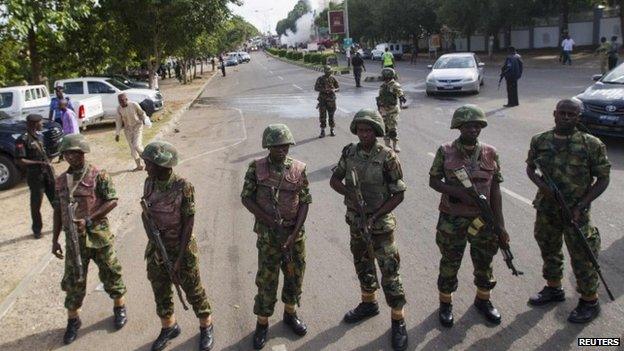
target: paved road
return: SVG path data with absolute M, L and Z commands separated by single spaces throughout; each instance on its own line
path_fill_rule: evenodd
M 411 349 L 475 349 L 479 350 L 530 349 L 549 350 L 575 348 L 577 337 L 623 337 L 624 242 L 618 229 L 622 227 L 624 150 L 620 141 L 606 140 L 613 168 L 611 188 L 595 203 L 594 220 L 601 230 L 603 250 L 600 260 L 618 301 L 612 303 L 601 297 L 603 314 L 589 326 L 569 325 L 564 319 L 576 304 L 571 269 L 566 265 L 564 286 L 571 297 L 566 302 L 550 308 L 534 309 L 525 305 L 528 296 L 541 288 L 541 259 L 531 231 L 534 214 L 530 201 L 536 190 L 524 174 L 524 164 L 530 136 L 553 126 L 552 110 L 558 98 L 572 96 L 589 83 L 590 70 L 562 68 L 528 70 L 520 85 L 521 107 L 503 111 L 504 93 L 496 91 L 496 68 L 486 68 L 486 84 L 481 95 L 426 98 L 423 89 L 426 67 L 400 64 L 399 69 L 411 106 L 402 113 L 400 128 L 403 168 L 409 189 L 404 203 L 396 210 L 399 226 L 396 236 L 402 260 L 401 272 L 407 295 L 407 322 Z M 358 90 L 349 77 L 338 77 L 342 87 L 338 96 L 337 137 L 319 140 L 315 93 L 311 90 L 318 73 L 255 54 L 251 62 L 228 71 L 228 77 L 216 77 L 200 98 L 181 120 L 178 133 L 166 138 L 179 147 L 184 160 L 176 171 L 195 184 L 197 205 L 196 231 L 200 249 L 202 278 L 214 308 L 217 350 L 249 350 L 255 321 L 252 311 L 257 258 L 251 216 L 242 206 L 239 199 L 243 176 L 249 162 L 266 154 L 260 147 L 262 131 L 268 123 L 288 123 L 298 143 L 290 155 L 307 163 L 313 201 L 307 224 L 307 269 L 300 315 L 309 325 L 309 334 L 303 338 L 294 337 L 280 322 L 282 309 L 279 304 L 271 321 L 269 350 L 389 350 L 389 308 L 383 304 L 381 315 L 354 327 L 340 323 L 343 313 L 358 303 L 359 290 L 348 242 L 349 238 L 342 201 L 327 184 L 344 145 L 357 139 L 348 132 L 350 118 L 361 107 L 373 107 L 378 84 L 366 83 Z M 487 325 L 471 306 L 474 296 L 470 259 L 466 258 L 460 273 L 460 286 L 454 300 L 456 323 L 452 329 L 444 329 L 437 324 L 437 271 L 439 256 L 434 237 L 439 195 L 428 187 L 428 170 L 438 144 L 457 137 L 448 127 L 453 110 L 464 103 L 477 103 L 489 113 L 490 126 L 482 132 L 482 140 L 499 147 L 505 179 L 504 209 L 518 268 L 527 272 L 522 278 L 512 277 L 499 256 L 495 260 L 498 283 L 492 298 L 504 317 L 501 326 Z M 69 350 L 148 350 L 160 327 L 145 270 L 143 255 L 146 239 L 135 208 L 117 244 L 128 288 L 129 325 L 117 333 L 112 330 L 110 299 L 99 290 L 93 274 L 83 312 L 83 331 Z M 178 303 L 178 318 L 184 332 L 169 347 L 174 350 L 195 350 L 198 328 L 192 312 L 183 312 Z M 122 201 L 138 201 L 131 197 Z

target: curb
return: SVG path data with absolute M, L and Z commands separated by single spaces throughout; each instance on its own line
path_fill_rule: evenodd
M 310 66 L 300 62 L 294 61 L 274 55 L 266 51 L 265 50 L 265 54 L 271 57 L 281 61 L 287 63 L 299 66 L 303 68 L 305 68 L 316 71 L 321 72 L 324 70 L 322 66 Z M 349 68 L 348 70 L 336 71 L 333 72 L 333 75 L 349 75 L 351 72 Z

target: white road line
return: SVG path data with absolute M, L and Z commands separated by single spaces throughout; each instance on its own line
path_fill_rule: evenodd
M 295 84 L 292 84 L 292 86 L 301 91 L 305 90 L 304 89 Z
M 345 109 L 341 107 L 337 107 L 337 109 L 346 114 L 350 114 L 351 113 L 350 111 Z
M 284 78 L 280 76 L 277 76 L 277 78 L 281 79 L 279 80 L 284 80 Z
M 270 349 L 273 351 L 287 351 L 287 349 L 285 345 L 283 344 L 278 345 L 274 346 Z
M 430 152 L 428 153 L 427 154 L 427 155 L 433 158 L 434 156 L 435 158 L 435 154 Z

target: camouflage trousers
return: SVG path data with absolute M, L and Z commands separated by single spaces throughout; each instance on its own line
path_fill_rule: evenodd
M 280 269 L 284 277 L 284 282 L 281 295 L 281 301 L 286 304 L 293 305 L 299 305 L 302 292 L 302 286 L 306 263 L 305 258 L 305 238 L 301 238 L 294 244 L 291 257 L 293 258 L 289 265 L 282 261 L 283 254 L 281 248 L 281 244 L 286 240 L 270 231 L 259 235 L 256 245 L 258 252 L 258 269 L 255 282 L 258 290 L 254 300 L 254 315 L 269 317 L 273 314 L 275 305 L 277 301 L 277 292 L 279 281 L 279 277 Z
M 379 110 L 384 122 L 386 133 L 385 137 L 394 140 L 398 140 L 398 132 L 397 130 L 398 126 L 399 114 L 400 110 L 398 106 L 392 107 L 380 107 Z
M 336 109 L 336 101 L 334 100 L 319 99 L 318 107 L 319 111 L 319 116 L 320 128 L 326 128 L 327 124 L 327 119 L 329 119 L 329 124 L 330 128 L 335 128 L 335 123 L 334 116 Z
M 599 284 L 599 277 L 591 262 L 584 253 L 581 241 L 568 226 L 563 223 L 561 216 L 557 211 L 537 211 L 534 232 L 535 238 L 540 248 L 542 258 L 544 262 L 542 272 L 544 279 L 551 281 L 560 281 L 563 277 L 563 265 L 564 257 L 562 249 L 564 239 L 571 259 L 572 268 L 577 281 L 577 291 L 584 296 L 590 296 L 596 294 Z M 596 257 L 598 256 L 601 241 L 598 229 L 592 226 L 588 213 L 581 220 L 581 229 Z
M 109 295 L 113 299 L 121 297 L 126 293 L 126 287 L 122 279 L 122 269 L 112 244 L 101 248 L 87 248 L 85 244 L 85 239 L 83 235 L 79 240 L 80 244 L 81 258 L 85 278 L 83 282 L 77 282 L 74 272 L 73 251 L 70 246 L 66 244 L 66 251 L 64 275 L 61 282 L 61 289 L 66 292 L 66 296 L 64 305 L 66 309 L 75 310 L 81 307 L 86 293 L 86 286 L 88 267 L 90 260 L 93 260 L 98 267 L 100 281 L 104 284 L 104 289 Z
M 201 283 L 199 268 L 198 249 L 195 238 L 191 237 L 186 251 L 182 260 L 179 275 L 180 281 L 180 285 L 185 294 L 186 301 L 192 305 L 195 315 L 199 318 L 208 317 L 211 313 L 211 307 L 208 301 L 206 293 Z M 147 262 L 147 275 L 153 290 L 156 306 L 157 315 L 162 318 L 167 318 L 174 314 L 174 295 L 172 283 L 164 264 L 162 263 L 156 247 L 150 240 L 147 246 L 145 255 Z M 172 264 L 174 264 L 179 255 L 179 248 L 176 246 L 166 246 L 167 253 Z
M 475 235 L 468 234 L 468 229 L 474 218 L 470 218 L 451 215 L 440 212 L 437 226 L 436 241 L 442 256 L 440 260 L 438 280 L 437 284 L 440 292 L 449 294 L 457 290 L 458 284 L 457 276 L 467 244 L 470 243 L 470 254 L 473 265 L 474 284 L 481 290 L 488 291 L 494 288 L 496 284 L 493 274 L 492 260 L 499 248 L 497 235 L 491 231 L 481 230 Z
M 381 280 L 381 286 L 383 290 L 387 304 L 394 309 L 400 309 L 406 304 L 405 295 L 399 272 L 400 264 L 400 256 L 394 240 L 393 232 L 379 234 L 373 234 L 372 236 L 374 255 L 382 275 Z M 371 259 L 368 253 L 368 246 L 366 242 L 362 237 L 357 227 L 351 226 L 350 248 L 353 255 L 355 268 L 360 284 L 361 292 L 372 293 L 379 289 L 379 282 L 374 260 Z

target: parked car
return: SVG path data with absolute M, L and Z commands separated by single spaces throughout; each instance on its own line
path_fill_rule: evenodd
M 237 62 L 239 64 L 243 63 L 243 59 L 239 52 L 230 52 L 226 54 L 228 58 L 229 57 L 233 57 Z
M 597 75 L 592 77 L 595 83 L 589 87 L 582 93 L 572 98 L 581 104 L 581 123 L 587 127 L 592 134 L 619 137 L 624 137 L 624 64 L 620 64 L 612 70 L 603 76 Z
M 401 60 L 404 52 L 406 45 L 398 43 L 382 43 L 377 45 L 376 45 L 375 49 L 372 50 L 371 53 L 372 60 L 381 60 L 381 57 L 387 47 L 390 53 L 391 52 L 396 60 Z
M 427 65 L 431 70 L 426 79 L 426 92 L 429 96 L 436 93 L 451 92 L 470 92 L 479 93 L 481 87 L 484 81 L 483 69 L 484 65 L 475 53 L 454 53 L 442 55 L 433 65 Z
M 162 94 L 158 91 L 150 89 L 145 89 L 131 88 L 115 79 L 99 77 L 83 77 L 79 78 L 64 79 L 55 82 L 55 86 L 59 84 L 63 85 L 65 94 L 73 98 L 80 99 L 95 96 L 101 96 L 104 113 L 103 119 L 114 119 L 117 112 L 118 102 L 117 96 L 123 92 L 127 95 L 130 101 L 141 103 L 145 100 L 152 100 L 155 111 L 161 110 L 164 106 L 164 102 Z
M 121 74 L 111 74 L 110 77 L 119 81 L 128 86 L 132 88 L 149 89 L 149 84 L 146 82 L 137 80 Z
M 363 59 L 372 59 L 372 53 L 370 49 L 359 49 L 360 53 Z
M 225 57 L 224 61 L 226 66 L 235 66 L 239 64 L 239 60 L 237 55 L 229 55 Z
M 20 169 L 16 163 L 16 158 L 15 143 L 17 138 L 26 132 L 26 121 L 9 117 L 6 113 L 0 111 L 0 190 L 5 190 L 10 188 L 22 179 L 24 171 Z M 57 156 L 59 152 L 58 150 L 62 134 L 61 126 L 54 122 L 45 121 L 43 132 L 46 149 L 50 158 Z
M 242 60 L 242 62 L 249 63 L 251 59 L 251 56 L 246 52 L 238 52 Z

